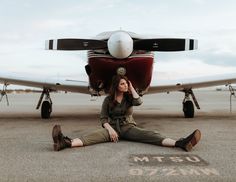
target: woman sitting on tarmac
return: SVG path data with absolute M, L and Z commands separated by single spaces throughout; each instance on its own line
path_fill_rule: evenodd
M 119 139 L 152 144 L 160 146 L 171 147 L 178 147 L 186 151 L 190 151 L 199 141 L 201 137 L 201 133 L 198 129 L 188 136 L 188 137 L 177 140 L 177 141 L 163 136 L 159 133 L 157 131 L 149 130 L 137 127 L 132 115 L 133 111 L 132 106 L 138 106 L 142 104 L 142 100 L 133 87 L 131 82 L 125 76 L 117 75 L 113 77 L 109 95 L 104 99 L 102 106 L 100 117 L 102 128 L 101 128 L 79 138 L 71 139 L 63 135 L 60 125 L 54 125 L 52 132 L 52 136 L 54 143 L 54 150 L 59 151 L 66 148 L 79 147 L 86 146 L 98 143 L 107 142 L 118 142 Z

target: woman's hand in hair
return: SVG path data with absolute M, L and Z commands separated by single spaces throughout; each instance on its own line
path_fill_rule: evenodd
M 131 82 L 131 81 L 128 80 L 129 90 L 133 97 L 134 98 L 138 98 L 139 96 L 133 86 Z
M 130 92 L 134 89 L 132 84 L 130 80 L 128 80 L 128 89 Z

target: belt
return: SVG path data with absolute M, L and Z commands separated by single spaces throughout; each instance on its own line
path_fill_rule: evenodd
M 119 133 L 121 133 L 121 131 L 120 126 L 124 124 L 124 122 L 126 119 L 126 117 L 114 117 L 112 120 L 112 124 L 115 124 L 116 128 Z

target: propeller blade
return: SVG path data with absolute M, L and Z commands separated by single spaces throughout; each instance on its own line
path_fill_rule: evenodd
M 169 38 L 159 38 L 157 39 L 144 39 L 138 40 L 134 42 L 134 49 L 137 50 L 158 51 L 178 51 L 193 50 L 197 49 L 197 40 L 193 39 L 187 39 Z
M 86 39 L 56 39 L 52 40 L 48 40 L 46 41 L 46 45 L 45 49 L 48 50 L 92 50 L 103 49 L 107 48 L 107 42 L 102 40 Z

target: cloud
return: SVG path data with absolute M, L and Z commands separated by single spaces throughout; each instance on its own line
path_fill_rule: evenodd
M 170 60 L 169 62 L 161 61 L 155 63 L 154 67 L 153 80 L 154 82 L 160 80 L 165 79 L 163 80 L 169 79 L 171 80 L 176 79 L 191 78 L 205 76 L 210 76 L 218 74 L 222 74 L 235 73 L 236 71 L 236 67 L 226 66 L 223 67 L 218 65 L 214 65 L 208 64 L 202 60 L 194 59 L 190 59 L 184 58 L 186 59 L 176 60 Z
M 75 25 L 75 22 L 66 20 L 56 19 L 50 19 L 41 21 L 38 22 L 33 24 L 33 27 L 37 29 L 40 28 L 38 29 L 42 29 L 46 30 L 50 29 L 54 28 L 52 29 L 62 28 Z
M 170 53 L 156 53 L 156 60 L 154 78 L 159 78 L 186 77 L 226 72 L 235 72 L 236 62 L 236 26 L 235 21 L 236 15 L 235 6 L 235 2 L 231 0 L 226 2 L 210 0 L 209 1 L 199 0 L 184 0 L 180 3 L 176 1 L 151 1 L 147 2 L 143 0 L 131 1 L 121 0 L 107 1 L 109 0 L 77 1 L 69 1 L 64 0 L 56 1 L 55 0 L 49 1 L 44 0 L 40 1 L 27 1 L 23 3 L 19 1 L 13 3 L 12 1 L 2 2 L 0 9 L 0 23 L 3 25 L 0 30 L 0 59 L 2 68 L 11 72 L 23 72 L 33 74 L 44 74 L 65 76 L 80 77 L 79 73 L 85 73 L 83 67 L 86 63 L 86 58 L 85 53 L 55 51 L 57 52 L 44 51 L 44 43 L 45 39 L 70 37 L 83 38 L 94 36 L 100 32 L 119 29 L 120 27 L 124 30 L 145 34 L 156 34 L 173 37 L 178 37 L 195 38 L 199 40 L 199 50 L 190 52 Z

